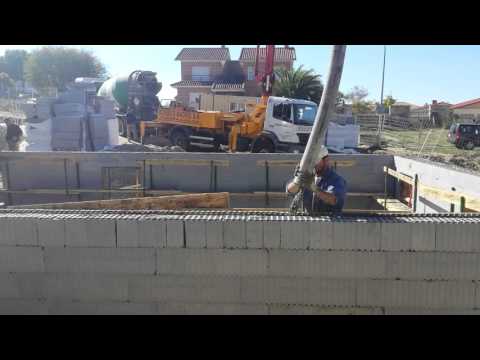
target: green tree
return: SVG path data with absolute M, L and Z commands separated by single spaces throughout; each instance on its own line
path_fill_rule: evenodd
M 2 93 L 6 93 L 8 89 L 10 89 L 14 86 L 14 82 L 8 74 L 4 72 L 3 72 L 1 73 L 0 74 L 0 92 Z
M 388 109 L 391 105 L 395 104 L 396 100 L 397 99 L 395 99 L 390 95 L 388 96 L 384 99 L 384 104 L 383 102 L 384 107 Z
M 303 69 L 303 65 L 295 69 L 289 69 L 279 68 L 276 72 L 276 77 L 273 92 L 274 95 L 297 99 L 303 99 L 313 101 L 319 104 L 323 89 L 323 85 L 321 81 L 321 75 L 315 73 L 313 69 Z
M 25 78 L 36 88 L 40 90 L 50 87 L 55 87 L 61 91 L 65 89 L 67 84 L 71 82 L 78 77 L 106 77 L 106 71 L 105 67 L 98 58 L 88 51 L 64 47 L 52 47 L 48 46 L 31 52 L 25 65 Z
M 375 107 L 373 102 L 365 100 L 369 93 L 367 89 L 359 86 L 354 86 L 349 92 L 344 95 L 345 99 L 351 102 L 352 106 L 352 113 L 363 113 L 372 111 L 372 107 Z
M 8 74 L 12 80 L 17 81 L 24 81 L 24 66 L 27 59 L 28 55 L 27 51 L 23 50 L 6 50 L 4 54 L 0 59 L 0 71 Z

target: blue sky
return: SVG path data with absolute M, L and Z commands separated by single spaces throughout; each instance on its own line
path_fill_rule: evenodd
M 480 46 L 452 46 L 396 45 L 387 47 L 387 54 L 384 96 L 390 95 L 399 100 L 421 105 L 434 99 L 454 103 L 480 97 L 480 73 L 478 66 L 480 59 Z M 177 91 L 168 85 L 180 80 L 180 63 L 173 60 L 183 47 L 220 46 L 218 45 L 130 45 L 126 46 L 116 45 L 75 45 L 74 47 L 90 50 L 98 56 L 106 65 L 109 72 L 113 75 L 128 73 L 137 69 L 156 71 L 159 80 L 163 83 L 163 88 L 159 95 L 160 98 L 173 98 Z M 348 46 L 340 90 L 346 92 L 354 86 L 364 86 L 369 92 L 369 99 L 379 101 L 381 84 L 381 71 L 383 56 L 383 45 L 357 45 Z M 296 48 L 297 58 L 295 65 L 303 65 L 308 68 L 312 68 L 325 78 L 332 47 L 325 45 L 290 45 Z M 7 49 L 12 48 L 29 50 L 39 47 L 38 45 L 0 45 L 0 56 Z M 242 47 L 255 45 L 228 45 L 232 59 L 237 59 Z

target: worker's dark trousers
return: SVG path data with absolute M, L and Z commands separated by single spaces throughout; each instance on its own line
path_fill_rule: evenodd
M 8 145 L 9 151 L 19 151 L 19 146 L 20 142 L 13 142 L 9 141 L 8 143 L 7 141 Z
M 137 140 L 139 138 L 138 129 L 138 128 L 137 124 L 129 124 L 127 125 L 128 133 L 127 131 L 128 139 L 130 139 Z

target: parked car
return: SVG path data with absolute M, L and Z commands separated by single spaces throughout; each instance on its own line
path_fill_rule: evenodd
M 473 150 L 476 146 L 480 146 L 480 124 L 464 124 L 460 123 L 458 124 L 453 124 L 450 128 L 448 135 L 448 141 L 456 146 L 457 148 L 462 149 Z

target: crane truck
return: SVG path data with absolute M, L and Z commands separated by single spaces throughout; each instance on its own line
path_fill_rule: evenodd
M 312 128 L 317 110 L 317 104 L 312 101 L 271 96 L 275 78 L 274 65 L 275 45 L 267 45 L 263 71 L 259 71 L 259 45 L 257 49 L 255 71 L 256 80 L 260 82 L 262 89 L 262 95 L 260 101 L 251 112 L 246 112 L 194 111 L 183 108 L 174 103 L 166 108 L 160 107 L 157 117 L 152 121 L 140 121 L 140 135 L 143 140 L 147 129 L 155 128 L 161 135 L 169 138 L 172 144 L 188 150 L 193 146 L 208 147 L 218 150 L 222 144 L 228 147 L 229 152 L 245 151 L 256 152 L 303 152 Z

